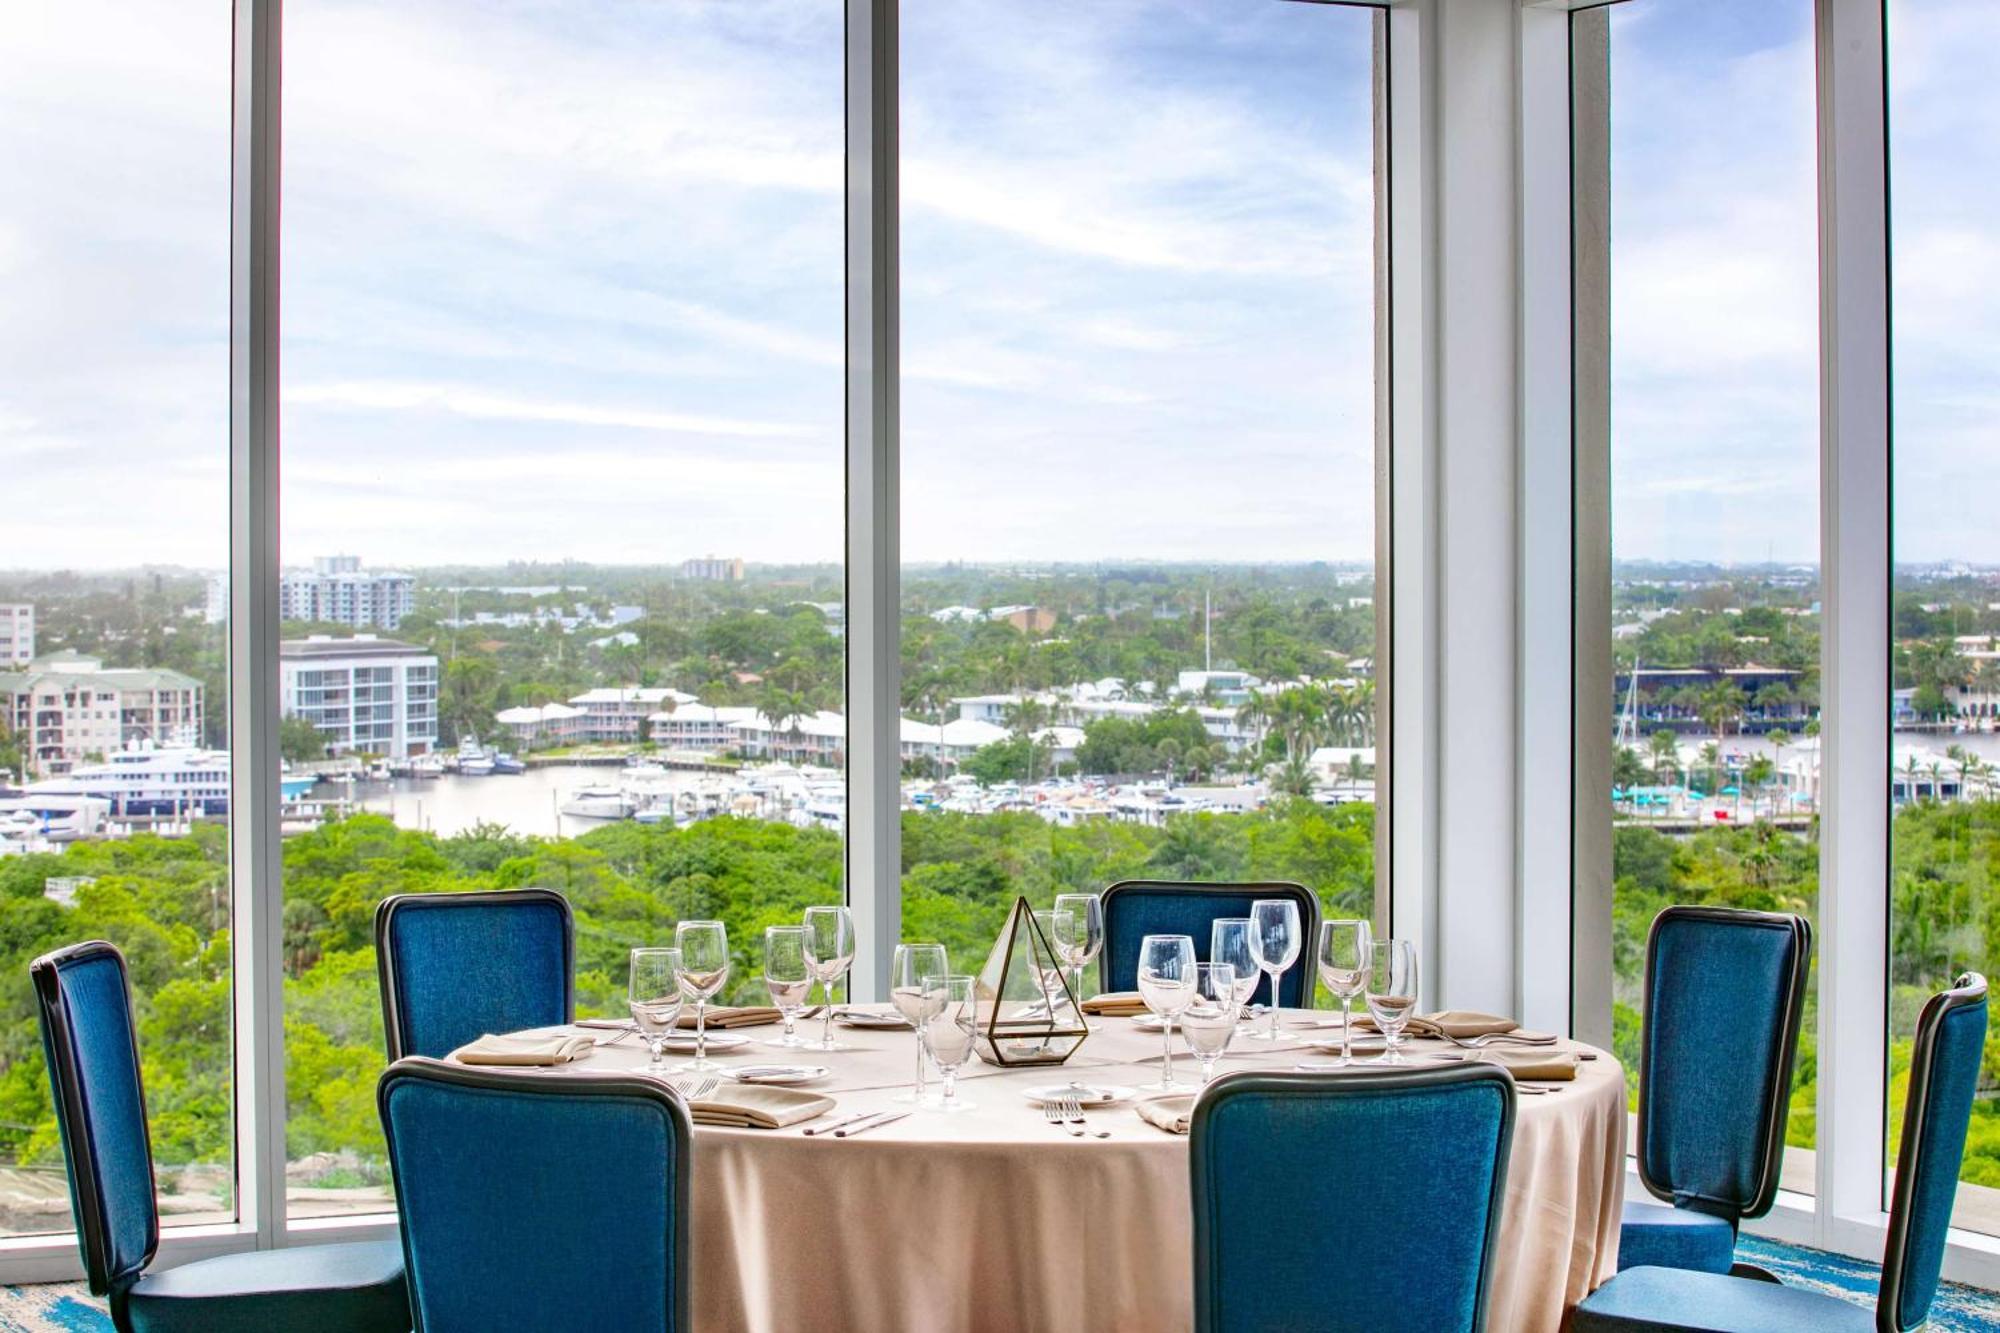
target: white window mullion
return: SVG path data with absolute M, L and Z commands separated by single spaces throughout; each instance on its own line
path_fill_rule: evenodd
M 847 898 L 855 919 L 858 946 L 850 984 L 856 1000 L 886 1000 L 889 962 L 900 933 L 900 699 L 899 440 L 897 34 L 898 0 L 848 0 L 846 21 L 847 559 Z
M 230 393 L 230 554 L 229 697 L 231 755 L 230 827 L 236 1156 L 239 1226 L 255 1232 L 260 1248 L 282 1243 L 285 1225 L 285 1074 L 283 1030 L 278 638 L 278 368 L 280 93 L 280 0 L 236 0 L 231 229 Z
M 1890 421 L 1885 50 L 1882 0 L 1818 0 L 1817 21 L 1820 182 L 1823 774 L 1820 877 L 1817 1186 L 1823 1242 L 1851 1250 L 1880 1223 L 1884 1151 L 1890 718 Z

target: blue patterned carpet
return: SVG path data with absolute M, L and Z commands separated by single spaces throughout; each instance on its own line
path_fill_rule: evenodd
M 1745 1236 L 1738 1245 L 1739 1257 L 1777 1273 L 1787 1284 L 1828 1292 L 1867 1307 L 1873 1306 L 1877 1266 L 1822 1252 L 1784 1245 Z M 88 1295 L 80 1285 L 0 1287 L 0 1330 L 14 1333 L 110 1333 L 111 1325 L 101 1303 Z M 1946 1285 L 1933 1308 L 1929 1333 L 2000 1333 L 2000 1294 L 1961 1286 Z

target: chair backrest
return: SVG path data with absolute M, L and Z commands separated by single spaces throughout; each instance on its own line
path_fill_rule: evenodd
M 1503 1203 L 1516 1102 L 1512 1077 L 1499 1066 L 1470 1063 L 1405 1071 L 1358 1070 L 1316 1074 L 1246 1073 L 1220 1078 L 1203 1093 L 1193 1110 L 1190 1141 L 1194 1244 L 1195 1326 L 1200 1332 L 1337 1327 L 1381 1333 L 1443 1333 L 1483 1329 L 1495 1240 Z
M 1186 934 L 1192 937 L 1198 961 L 1208 961 L 1212 923 L 1217 919 L 1248 916 L 1253 903 L 1260 899 L 1291 899 L 1298 904 L 1302 935 L 1299 959 L 1280 977 L 1281 1003 L 1287 1007 L 1311 1007 L 1314 974 L 1313 954 L 1317 946 L 1319 903 L 1310 890 L 1294 882 L 1214 883 L 1132 880 L 1111 885 L 1102 895 L 1104 939 L 1100 957 L 1106 991 L 1129 991 L 1137 989 L 1137 956 L 1142 939 L 1149 934 Z M 1270 978 L 1263 977 L 1252 997 L 1253 1004 L 1270 1002 Z
M 1877 1310 L 1877 1325 L 1881 1333 L 1901 1333 L 1925 1324 L 1939 1280 L 1969 1121 L 1983 1057 L 1988 1020 L 1987 981 L 1981 974 L 1967 973 L 1950 990 L 1931 997 L 1919 1018 L 1913 1052 Z
M 636 1074 L 573 1076 L 466 1066 L 414 1057 L 391 1065 L 377 1086 L 397 1202 L 415 1333 L 453 1333 L 494 1328 L 619 1330 L 623 1333 L 666 1333 L 690 1328 L 688 1219 L 691 1130 L 685 1106 L 663 1083 Z
M 122 955 L 110 942 L 92 941 L 40 956 L 30 966 L 81 1252 L 90 1289 L 99 1296 L 126 1287 L 144 1271 L 157 1247 L 159 1229 L 149 1132 L 127 971 Z
M 574 925 L 570 907 L 565 897 L 549 889 L 527 888 L 503 891 L 396 895 L 383 900 L 376 911 L 375 932 L 386 1043 L 391 1062 L 409 1055 L 441 1057 L 482 1035 L 567 1023 L 574 1018 Z
M 1798 916 L 1720 908 L 1676 906 L 1656 916 L 1648 942 L 1638 1110 L 1638 1170 L 1645 1187 L 1660 1199 L 1731 1220 L 1761 1216 L 1775 1202 L 1811 952 L 1810 926 Z

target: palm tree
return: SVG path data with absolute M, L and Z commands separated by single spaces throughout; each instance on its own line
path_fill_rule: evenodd
M 1307 761 L 1299 756 L 1288 756 L 1274 771 L 1270 781 L 1271 788 L 1274 792 L 1301 798 L 1309 798 L 1318 785 L 1316 775 Z
M 799 691 L 771 688 L 766 691 L 759 705 L 759 711 L 772 726 L 774 733 L 780 734 L 793 743 L 793 756 L 796 760 L 803 734 L 798 724 L 805 716 L 811 715 L 813 709 Z
M 1655 785 L 1666 785 L 1667 776 L 1677 771 L 1679 748 L 1676 734 L 1669 729 L 1663 728 L 1652 733 L 1648 744 Z

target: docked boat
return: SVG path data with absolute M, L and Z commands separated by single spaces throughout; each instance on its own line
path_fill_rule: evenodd
M 491 775 L 495 771 L 493 759 L 480 744 L 476 736 L 468 736 L 459 743 L 457 754 L 457 772 L 462 776 L 474 777 Z
M 519 775 L 525 773 L 527 766 L 524 761 L 506 752 L 496 752 L 491 755 L 492 770 L 495 774 L 506 775 Z
M 113 818 L 147 817 L 214 818 L 226 816 L 229 809 L 230 768 L 228 752 L 176 746 L 164 748 L 140 748 L 111 754 L 104 762 L 79 765 L 67 774 L 29 784 L 23 799 L 51 796 L 87 797 L 106 802 Z
M 440 778 L 445 770 L 443 760 L 435 754 L 425 754 L 414 758 L 410 763 L 410 777 L 419 780 L 428 780 Z
M 588 786 L 574 790 L 559 808 L 562 815 L 578 818 L 605 819 L 612 820 L 624 818 L 634 813 L 633 805 L 621 789 L 611 786 Z

